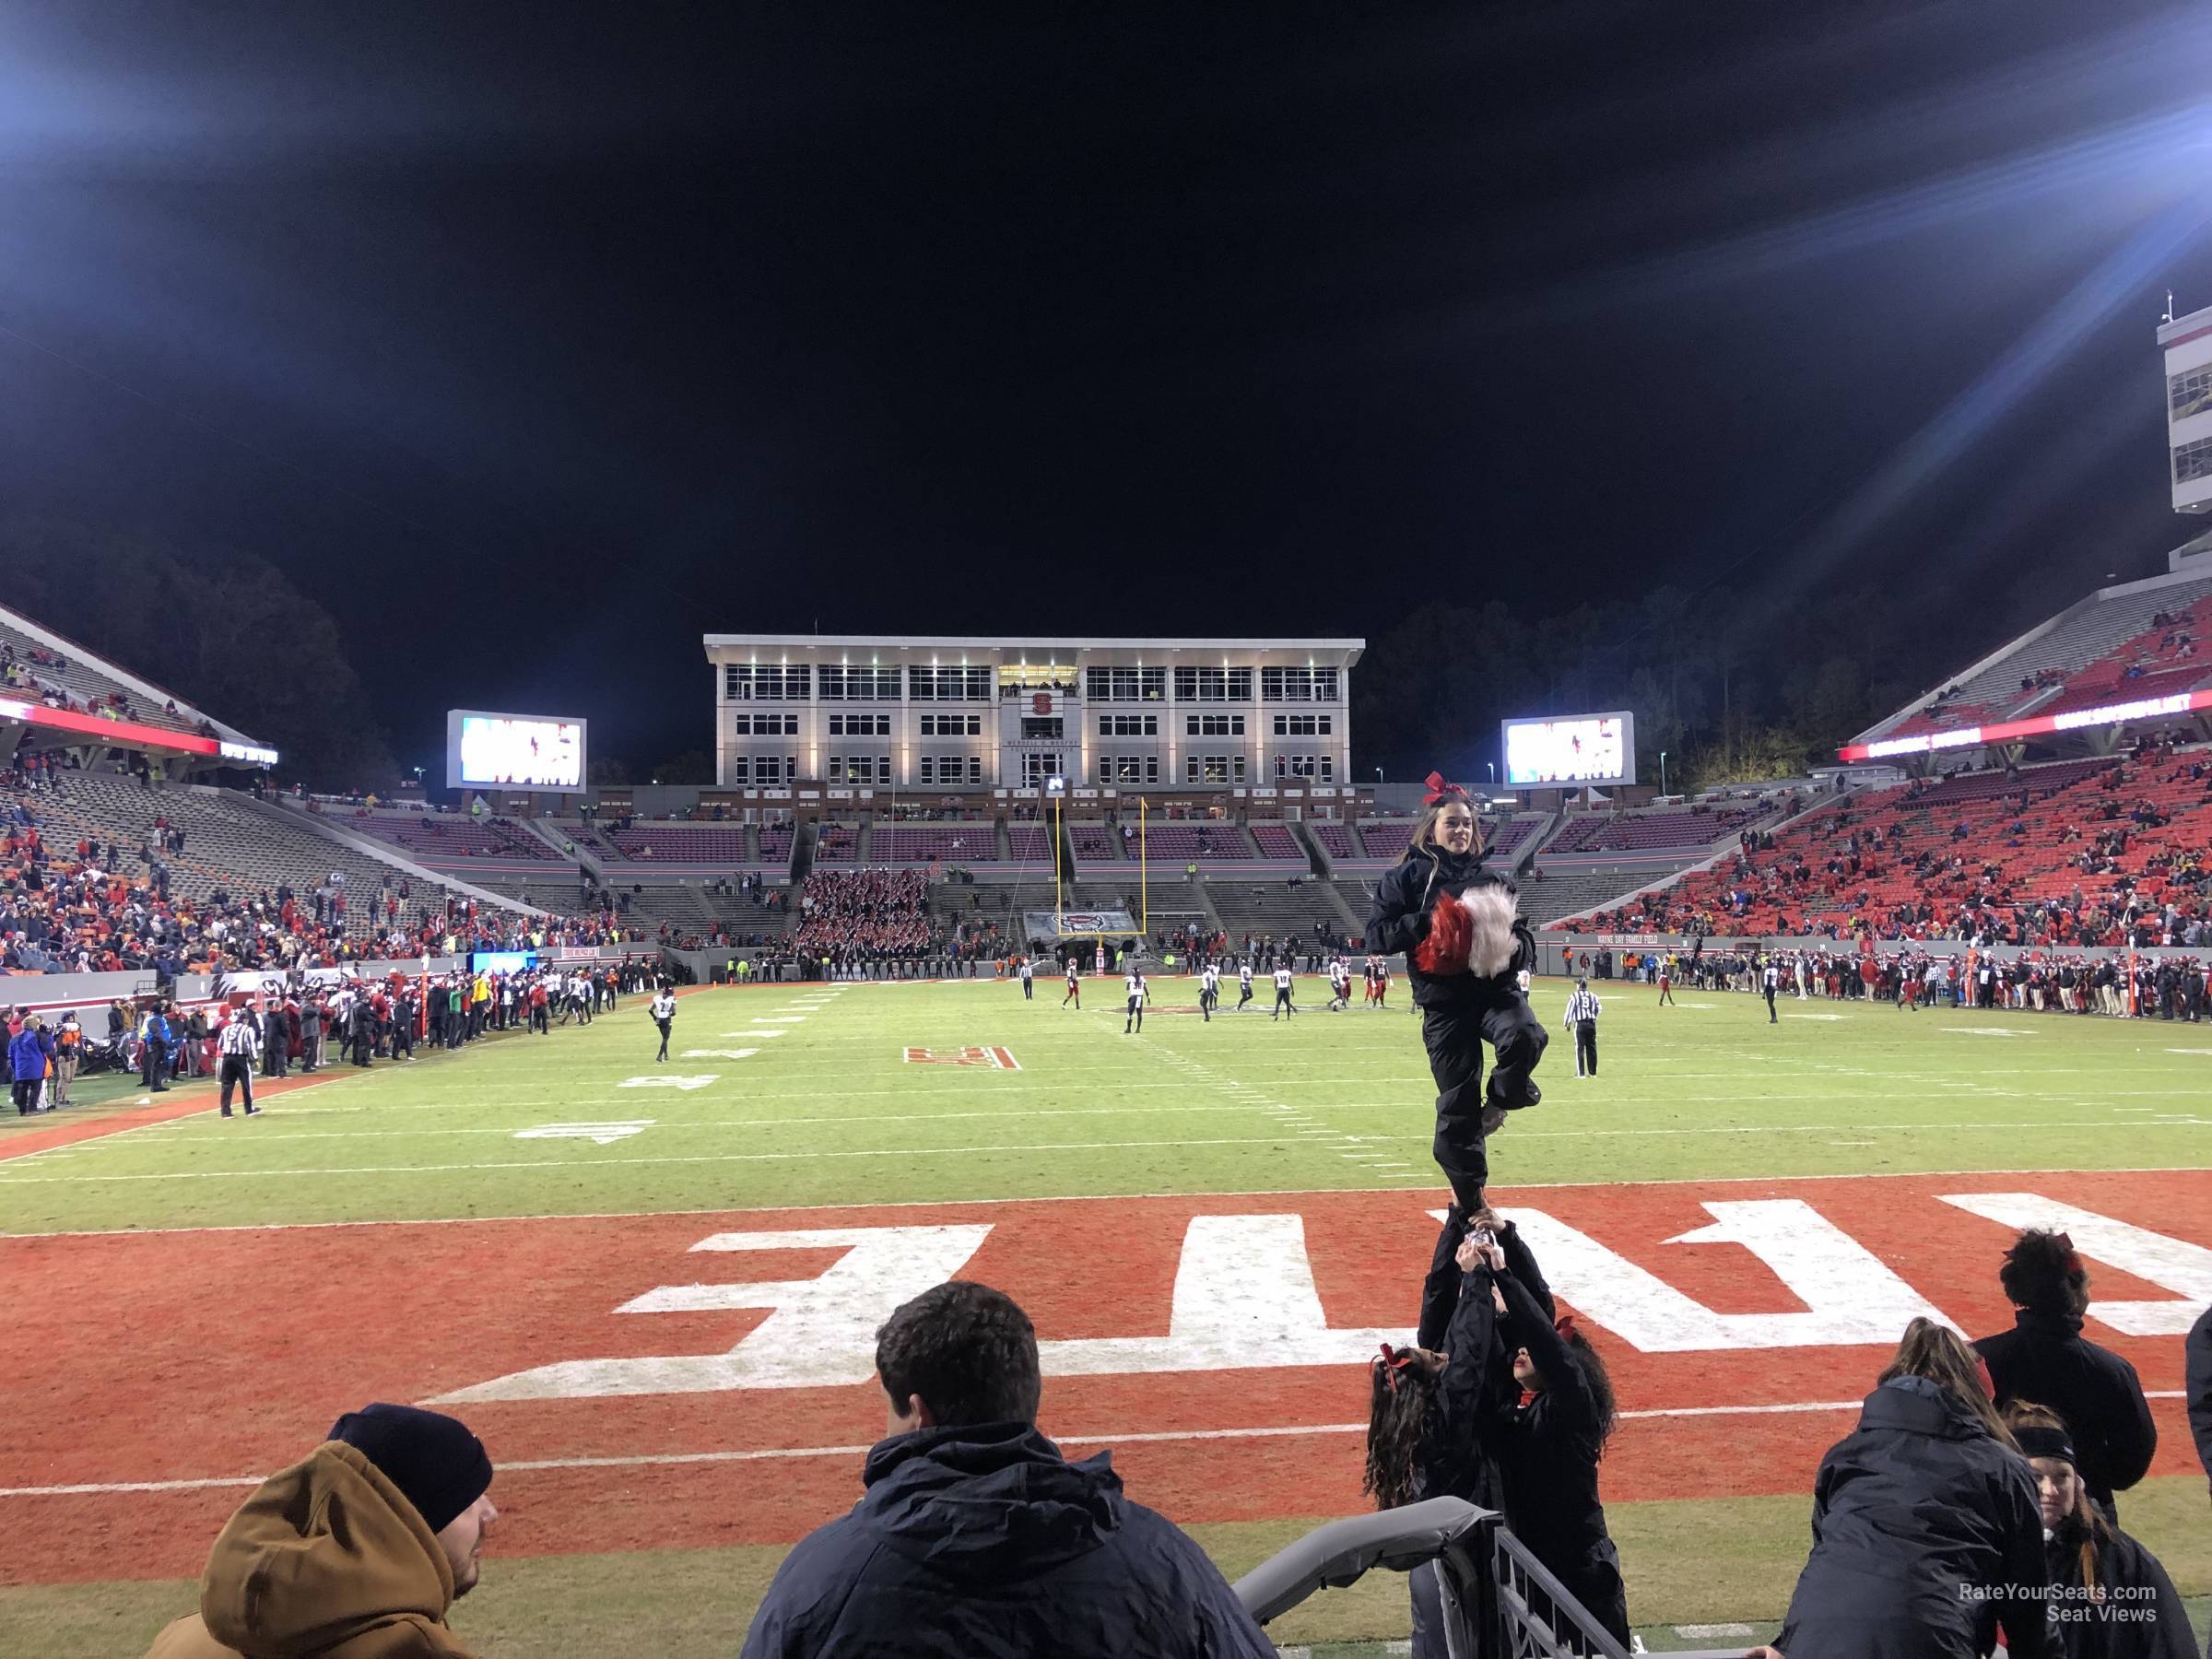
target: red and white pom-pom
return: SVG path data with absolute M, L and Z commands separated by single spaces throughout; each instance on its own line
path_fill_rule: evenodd
M 1492 978 L 1506 971 L 1517 947 L 1512 929 L 1517 909 L 1513 895 L 1502 886 L 1483 883 L 1456 897 L 1441 898 L 1432 915 L 1430 930 L 1416 950 L 1415 962 L 1427 973 L 1446 975 L 1471 972 L 1481 978 Z

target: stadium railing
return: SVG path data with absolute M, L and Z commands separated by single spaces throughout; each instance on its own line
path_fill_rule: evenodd
M 1240 1578 L 1233 1588 L 1244 1608 L 1264 1627 L 1324 1588 L 1346 1588 L 1377 1567 L 1399 1572 L 1434 1570 L 1438 1578 L 1445 1646 L 1451 1659 L 1570 1659 L 1570 1655 L 1628 1659 L 1628 1650 L 1595 1620 L 1511 1532 L 1496 1512 L 1447 1497 L 1325 1524 Z M 1742 1654 L 1746 1649 L 1714 1650 L 1706 1659 Z

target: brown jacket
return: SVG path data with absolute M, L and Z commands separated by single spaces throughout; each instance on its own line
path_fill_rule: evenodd
M 202 1579 L 200 1613 L 178 1619 L 158 1635 L 147 1659 L 466 1659 L 467 1652 L 443 1622 L 454 1594 L 451 1569 L 434 1534 L 406 1499 L 354 1447 L 330 1441 L 300 1463 L 272 1477 L 236 1512 L 217 1538 Z

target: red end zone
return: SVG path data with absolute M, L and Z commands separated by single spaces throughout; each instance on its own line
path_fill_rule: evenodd
M 1015 1294 L 1034 1318 L 1047 1354 L 1044 1427 L 1082 1454 L 1111 1444 L 1134 1495 L 1188 1523 L 1356 1512 L 1366 1393 L 1359 1349 L 1375 1329 L 1411 1325 L 1439 1197 L 1388 1191 L 0 1238 L 12 1335 L 0 1358 L 0 1523 L 12 1541 L 0 1581 L 22 1583 L 195 1573 L 216 1528 L 256 1477 L 316 1444 L 337 1414 L 373 1398 L 422 1402 L 451 1394 L 499 1463 L 502 1554 L 790 1541 L 853 1501 L 863 1448 L 883 1432 L 884 1400 L 866 1374 L 866 1334 L 879 1315 L 836 1288 L 879 1281 L 873 1260 L 927 1275 L 935 1259 Z M 1497 1196 L 1524 1219 L 1560 1291 L 1592 1326 L 1627 1418 L 1605 1465 L 1609 1500 L 1802 1492 L 1885 1358 L 1881 1342 L 1831 1340 L 1844 1299 L 1883 1322 L 1904 1298 L 1931 1305 L 1975 1335 L 2011 1323 L 1994 1270 L 2015 1224 L 1988 1213 L 2027 1197 L 2063 1202 L 2102 1221 L 2069 1223 L 2094 1272 L 2092 1335 L 2130 1358 L 2153 1394 L 2180 1389 L 2183 1314 L 2212 1260 L 2212 1171 L 1748 1182 L 1526 1189 Z M 2194 1467 L 2179 1399 L 2158 1400 L 2160 1474 Z M 795 1250 L 759 1235 L 815 1234 Z

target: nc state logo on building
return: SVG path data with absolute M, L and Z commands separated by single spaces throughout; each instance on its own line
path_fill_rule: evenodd
M 1053 708 L 1051 694 L 1041 690 L 1032 697 L 1032 710 L 1034 714 L 1041 716 L 1049 715 Z

